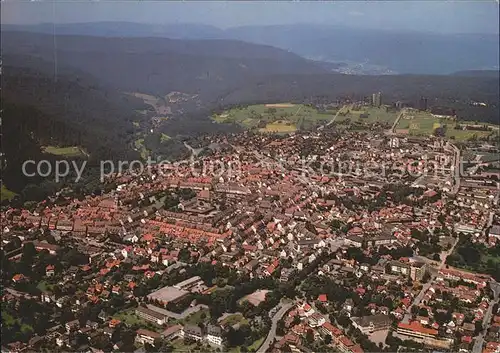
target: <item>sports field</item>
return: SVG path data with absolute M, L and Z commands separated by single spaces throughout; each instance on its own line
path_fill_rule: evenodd
M 220 123 L 233 123 L 241 126 L 246 129 L 255 129 L 261 132 L 289 133 L 301 129 L 305 129 L 314 127 L 332 119 L 337 114 L 335 110 L 320 112 L 309 106 L 301 104 L 283 103 L 272 103 L 268 104 L 253 105 L 245 107 L 237 107 L 212 116 L 213 121 Z

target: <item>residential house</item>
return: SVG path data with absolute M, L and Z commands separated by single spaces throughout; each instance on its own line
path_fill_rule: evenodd
M 355 317 L 351 318 L 354 327 L 358 328 L 362 333 L 367 334 L 387 329 L 392 325 L 392 319 L 388 315 L 380 314 L 371 315 L 360 317 Z
M 223 342 L 223 334 L 222 330 L 219 326 L 210 324 L 207 328 L 207 340 L 213 344 L 221 346 Z
M 168 321 L 168 317 L 158 311 L 154 310 L 150 308 L 140 306 L 135 310 L 135 314 L 141 318 L 154 323 L 158 325 L 163 325 Z
M 198 326 L 194 325 L 185 325 L 184 328 L 184 336 L 191 339 L 196 341 L 200 341 L 202 340 L 204 336 L 202 328 Z
M 161 338 L 161 336 L 159 333 L 144 329 L 140 329 L 136 331 L 136 336 L 135 341 L 138 343 L 143 344 L 147 343 L 154 346 L 155 340 Z

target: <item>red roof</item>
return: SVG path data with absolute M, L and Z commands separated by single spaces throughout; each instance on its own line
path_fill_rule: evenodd
M 357 289 L 356 287 L 356 292 L 360 295 L 361 295 L 365 294 L 366 290 L 364 288 L 360 287 L 358 287 Z
M 333 325 L 329 322 L 326 322 L 321 326 L 331 333 L 332 336 L 336 337 L 342 335 L 342 331 L 338 328 Z
M 438 334 L 438 331 L 434 329 L 424 327 L 419 323 L 415 321 L 414 321 L 409 324 L 404 323 L 400 322 L 398 325 L 398 328 L 404 329 L 425 334 L 427 334 L 435 336 Z
M 354 344 L 349 338 L 345 336 L 341 336 L 339 339 L 339 340 L 344 346 L 349 347 L 354 346 Z
M 318 301 L 323 302 L 327 302 L 328 298 L 327 300 L 327 295 L 325 294 L 320 294 L 318 297 Z
M 469 344 L 472 342 L 472 337 L 470 336 L 463 336 L 461 340 L 463 340 L 461 341 Z
M 358 344 L 354 346 L 350 348 L 349 348 L 351 352 L 356 353 L 364 353 L 364 352 L 360 345 Z

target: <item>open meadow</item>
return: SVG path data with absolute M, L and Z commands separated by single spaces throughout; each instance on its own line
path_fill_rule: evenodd
M 267 104 L 253 105 L 246 107 L 236 107 L 219 114 L 214 114 L 211 119 L 218 123 L 231 123 L 239 125 L 246 129 L 255 129 L 264 133 L 268 132 L 273 133 L 288 133 L 296 131 L 300 129 L 309 129 L 328 121 L 335 117 L 336 111 L 332 110 L 321 112 L 309 106 L 301 104 L 281 103 L 274 104 Z
M 498 126 L 491 125 L 493 130 L 489 131 L 473 130 L 463 129 L 469 124 L 466 122 L 458 122 L 452 118 L 446 118 L 433 116 L 431 113 L 422 111 L 412 111 L 407 113 L 401 118 L 396 127 L 396 131 L 401 132 L 405 130 L 409 135 L 416 136 L 428 136 L 434 134 L 435 129 L 442 127 L 445 128 L 445 137 L 460 141 L 464 141 L 472 139 L 475 137 L 478 138 L 489 136 L 490 134 L 494 134 L 498 135 Z
M 55 146 L 46 146 L 42 147 L 42 152 L 50 154 L 65 157 L 87 157 L 87 155 L 85 151 L 80 147 L 76 146 L 61 147 Z
M 9 200 L 9 201 L 14 198 L 17 194 L 6 188 L 2 183 L 0 192 L 1 200 L 1 201 L 5 200 Z
M 348 119 L 352 121 L 363 122 L 368 124 L 379 123 L 386 123 L 390 125 L 394 123 L 399 113 L 400 112 L 394 111 L 388 111 L 383 107 L 379 108 L 370 106 L 365 106 L 357 108 L 349 105 L 342 107 L 336 120 L 338 122 L 344 121 Z

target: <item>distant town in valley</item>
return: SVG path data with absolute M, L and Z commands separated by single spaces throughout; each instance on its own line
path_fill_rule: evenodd
M 348 353 L 399 352 L 446 353 L 500 353 L 500 96 L 498 62 L 498 29 L 490 27 L 499 4 L 492 2 L 394 2 L 99 2 L 8 2 L 2 3 L 2 99 L 0 129 L 1 310 L 1 352 L 107 353 L 111 352 Z

